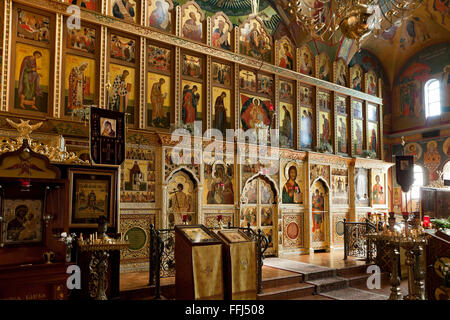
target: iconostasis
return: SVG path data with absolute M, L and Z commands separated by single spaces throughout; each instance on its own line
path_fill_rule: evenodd
M 88 158 L 89 129 L 86 125 L 89 105 L 124 112 L 127 120 L 126 155 L 120 171 L 120 229 L 137 243 L 122 253 L 123 270 L 137 270 L 148 261 L 148 228 L 151 222 L 162 228 L 169 228 L 187 218 L 188 223 L 201 223 L 215 227 L 219 215 L 224 223 L 259 228 L 270 238 L 269 255 L 283 251 L 308 251 L 343 246 L 342 233 L 336 230 L 337 223 L 345 218 L 354 220 L 372 210 L 387 210 L 386 174 L 387 166 L 383 161 L 383 110 L 379 78 L 373 71 L 364 72 L 358 64 L 349 69 L 343 59 L 332 61 L 325 52 L 315 56 L 309 46 L 296 47 L 286 35 L 278 38 L 260 17 L 248 17 L 240 23 L 222 12 L 207 15 L 194 0 L 177 7 L 169 0 L 119 0 L 101 1 L 91 0 L 65 1 L 36 0 L 30 8 L 25 0 L 6 0 L 2 11 L 8 18 L 3 33 L 2 79 L 0 107 L 12 116 L 44 120 L 40 133 L 65 135 L 67 149 Z M 169 134 L 176 128 L 191 130 L 196 121 L 202 121 L 202 130 L 213 128 L 224 135 L 227 129 L 241 129 L 244 134 L 251 128 L 279 129 L 280 149 L 269 149 L 268 155 L 238 163 L 237 155 L 226 153 L 236 147 L 223 148 L 223 158 L 216 153 L 210 158 L 202 151 L 211 142 L 207 140 L 179 152 Z M 75 28 L 68 8 L 70 4 L 80 5 L 81 25 Z M 172 152 L 192 161 L 188 164 L 176 164 Z M 247 154 L 258 154 L 258 150 L 246 144 Z

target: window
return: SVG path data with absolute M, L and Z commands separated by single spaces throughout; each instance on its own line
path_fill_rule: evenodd
M 443 180 L 450 180 L 450 161 L 448 161 L 444 166 L 442 172 L 443 170 Z
M 430 79 L 425 85 L 425 103 L 426 117 L 437 116 L 441 114 L 441 104 L 440 85 L 440 81 L 436 79 Z
M 419 199 L 420 195 L 420 187 L 423 186 L 423 169 L 422 167 L 418 165 L 414 165 L 414 182 L 411 191 L 411 198 L 414 199 Z

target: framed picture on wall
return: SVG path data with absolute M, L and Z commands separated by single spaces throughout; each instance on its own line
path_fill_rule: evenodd
M 93 228 L 97 228 L 97 219 L 101 216 L 105 216 L 108 221 L 108 227 L 114 227 L 115 223 L 115 216 L 116 208 L 115 208 L 117 188 L 116 181 L 116 170 L 76 169 L 69 169 L 70 191 L 69 223 L 70 227 Z

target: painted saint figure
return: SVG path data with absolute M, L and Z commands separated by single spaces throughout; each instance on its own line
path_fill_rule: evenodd
M 285 203 L 303 203 L 301 190 L 299 186 L 296 181 L 297 177 L 297 169 L 295 166 L 291 166 L 288 170 L 289 179 L 288 180 L 285 184 L 283 188 L 282 195 L 282 202 Z M 299 200 L 297 201 L 294 200 Z
M 380 176 L 376 174 L 375 179 L 376 183 L 375 184 L 373 187 L 372 193 L 373 197 L 373 203 L 376 204 L 384 204 L 385 202 L 385 198 L 383 190 L 383 188 L 380 183 Z
M 356 69 L 355 76 L 352 80 L 352 88 L 357 90 L 361 91 L 361 76 L 359 71 L 357 70 Z
M 151 12 L 149 19 L 149 25 L 153 27 L 159 28 L 163 30 L 168 30 L 170 21 L 169 17 L 169 13 L 168 11 L 169 5 L 161 0 L 157 0 L 155 4 L 156 8 Z
M 134 9 L 135 4 L 130 2 L 129 0 L 114 0 L 113 3 L 112 8 L 113 16 L 117 18 L 122 19 L 128 22 L 134 23 L 135 11 L 135 7 Z
M 312 144 L 312 113 L 309 111 L 303 110 L 301 122 L 301 135 L 300 139 L 302 148 L 310 148 Z
M 373 128 L 371 134 L 371 139 L 370 146 L 372 151 L 376 153 L 377 151 L 377 136 L 375 128 Z
M 197 21 L 197 17 L 195 13 L 190 11 L 189 15 L 190 19 L 186 20 L 186 22 L 184 23 L 182 31 L 183 31 L 183 36 L 192 40 L 201 42 L 202 40 L 202 25 L 201 23 Z
M 89 64 L 85 62 L 79 66 L 75 66 L 71 71 L 69 77 L 69 85 L 68 102 L 68 106 L 69 110 L 75 110 L 83 108 L 84 97 L 84 93 L 86 88 L 86 80 L 84 76 L 84 72 Z
M 175 191 L 173 196 L 171 200 L 171 207 L 174 212 L 178 213 L 182 213 L 189 212 L 190 210 L 190 197 L 183 191 L 184 187 L 180 182 L 177 186 L 177 190 Z
M 227 128 L 227 121 L 226 108 L 224 104 L 224 100 L 226 97 L 226 92 L 222 92 L 221 95 L 216 98 L 214 110 L 215 110 L 215 128 L 221 131 L 224 136 Z
M 218 24 L 218 27 L 214 29 L 212 37 L 212 42 L 213 46 L 227 50 L 230 50 L 231 48 L 229 41 L 229 30 L 225 31 L 225 22 L 221 20 L 220 20 Z
M 308 53 L 304 52 L 303 55 L 303 59 L 301 59 L 300 72 L 304 74 L 311 75 L 312 75 L 313 69 L 312 65 L 312 61 Z
M 338 140 L 338 148 L 340 152 L 345 153 L 347 152 L 347 129 L 346 124 L 343 120 L 343 118 L 340 118 L 339 125 L 338 129 L 340 134 Z
M 323 220 L 324 202 L 324 198 L 323 194 L 320 193 L 319 189 L 316 189 L 314 194 L 312 196 L 312 200 L 313 222 L 313 230 L 312 230 L 315 235 L 314 236 L 315 241 L 320 241 L 321 235 L 320 237 L 320 232 L 322 225 Z
M 329 141 L 330 127 L 328 118 L 324 115 L 322 115 L 323 120 L 321 137 L 322 143 L 329 143 Z
M 182 119 L 184 124 L 194 123 L 197 117 L 197 106 L 200 99 L 200 95 L 198 92 L 198 88 L 195 84 L 191 89 L 189 84 L 184 86 L 183 91 L 183 96 L 182 115 Z
M 234 198 L 233 187 L 232 182 L 229 176 L 225 173 L 225 169 L 223 165 L 220 164 L 216 166 L 215 175 L 211 181 L 208 191 L 207 198 L 207 204 L 234 204 Z
M 167 93 L 162 94 L 162 87 L 165 83 L 165 80 L 161 77 L 158 82 L 154 83 L 152 86 L 151 95 L 152 115 L 152 121 L 155 126 L 156 126 L 161 123 L 163 117 L 162 110 L 162 109 L 164 105 L 164 101 L 167 97 Z
M 293 142 L 293 127 L 291 115 L 289 111 L 285 105 L 283 105 L 284 117 L 281 125 L 280 132 L 280 136 L 284 137 L 287 141 L 286 145 L 291 146 Z
M 131 85 L 127 85 L 126 80 L 129 74 L 129 70 L 124 70 L 123 73 L 116 76 L 112 87 L 111 98 L 111 109 L 117 111 L 126 112 L 128 103 L 128 95 L 131 89 Z
M 42 53 L 39 51 L 34 51 L 32 56 L 27 56 L 22 60 L 20 71 L 18 92 L 20 99 L 20 108 L 25 109 L 25 105 L 31 106 L 32 109 L 37 110 L 36 103 L 36 97 L 42 96 L 43 94 L 39 86 L 40 77 L 43 76 L 37 71 L 40 69 L 37 65 L 37 59 L 40 59 L 42 57 Z
M 294 65 L 294 59 L 289 46 L 287 43 L 284 43 L 284 44 L 281 51 L 280 49 L 281 56 L 280 61 L 280 67 L 286 68 L 292 70 Z

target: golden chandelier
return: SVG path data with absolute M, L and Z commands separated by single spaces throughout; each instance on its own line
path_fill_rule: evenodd
M 326 41 L 330 40 L 339 29 L 344 37 L 357 41 L 358 47 L 361 41 L 370 34 L 378 35 L 392 26 L 399 23 L 408 18 L 415 9 L 420 6 L 423 0 L 281 0 L 281 6 L 291 15 L 291 20 L 296 22 L 308 33 L 315 39 Z

